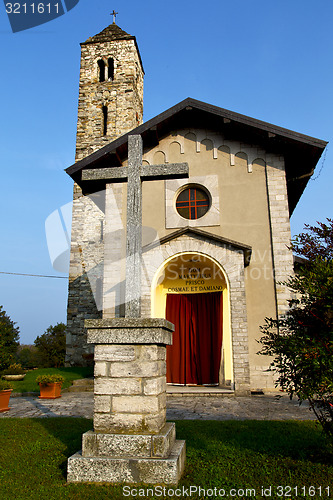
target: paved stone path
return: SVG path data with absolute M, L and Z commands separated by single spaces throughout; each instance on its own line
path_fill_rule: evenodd
M 292 401 L 284 394 L 279 400 L 273 395 L 253 395 L 248 397 L 227 396 L 223 397 L 207 396 L 167 396 L 167 420 L 171 421 L 180 419 L 227 420 L 245 420 L 249 419 L 262 420 L 285 420 L 289 419 L 304 420 L 315 419 L 306 402 L 300 407 L 296 401 Z M 7 418 L 16 417 L 20 418 L 53 417 L 64 416 L 92 418 L 93 414 L 93 393 L 64 393 L 61 398 L 54 400 L 41 400 L 36 396 L 10 397 L 10 411 L 0 414 L 0 418 Z

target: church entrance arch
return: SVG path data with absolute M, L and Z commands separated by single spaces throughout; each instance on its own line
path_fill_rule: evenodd
M 173 335 L 173 344 L 167 348 L 167 382 L 172 384 L 191 385 L 229 385 L 232 379 L 232 361 L 230 327 L 229 290 L 228 281 L 222 266 L 209 256 L 195 252 L 188 252 L 175 255 L 166 260 L 156 273 L 153 283 L 152 293 L 153 317 L 164 317 L 175 325 L 175 331 Z

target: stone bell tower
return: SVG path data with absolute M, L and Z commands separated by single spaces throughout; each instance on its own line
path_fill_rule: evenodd
M 81 58 L 77 130 L 76 153 L 76 161 L 81 160 L 142 123 L 143 111 L 143 86 L 144 70 L 135 37 L 125 32 L 114 23 L 81 44 Z M 78 184 L 74 182 L 72 228 L 71 241 L 67 322 L 66 353 L 66 365 L 86 365 L 92 357 L 91 346 L 87 345 L 84 320 L 88 318 L 100 318 L 102 314 L 101 307 L 96 306 L 96 297 L 102 294 L 102 283 L 101 276 L 103 272 L 104 243 L 103 238 L 105 222 L 101 203 L 93 203 L 91 197 L 84 197 Z
M 113 23 L 98 34 L 81 43 L 81 63 L 77 131 L 76 161 L 82 159 L 128 131 L 136 127 L 142 123 L 143 109 L 143 81 L 144 73 L 140 56 L 135 37 L 128 34 Z

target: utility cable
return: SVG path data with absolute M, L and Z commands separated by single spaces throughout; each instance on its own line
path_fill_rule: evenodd
M 44 275 L 30 274 L 22 273 L 4 272 L 0 271 L 0 274 L 12 275 L 19 276 L 39 277 L 42 278 L 49 278 L 64 279 L 68 279 L 68 276 L 60 276 L 48 275 Z

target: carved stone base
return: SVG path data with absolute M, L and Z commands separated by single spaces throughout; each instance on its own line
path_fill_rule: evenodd
M 174 423 L 166 423 L 160 434 L 147 435 L 145 434 L 102 434 L 89 431 L 82 435 L 82 456 L 87 457 L 97 456 L 100 457 L 107 457 L 128 458 L 134 456 L 140 458 L 157 458 L 168 457 L 175 442 L 176 432 Z
M 163 319 L 117 318 L 118 319 L 90 320 L 86 321 L 88 332 L 88 341 L 95 344 L 94 417 L 94 430 L 83 434 L 81 451 L 69 458 L 67 482 L 147 483 L 152 484 L 177 484 L 184 470 L 186 457 L 185 442 L 176 440 L 175 423 L 166 423 L 166 345 L 171 344 L 173 325 Z
M 181 477 L 184 470 L 186 453 L 185 448 L 185 441 L 176 440 L 172 448 L 170 455 L 166 458 L 141 458 L 135 457 L 127 458 L 97 457 L 83 457 L 80 451 L 68 459 L 68 469 L 67 482 L 95 482 L 124 483 L 169 484 L 176 485 Z

